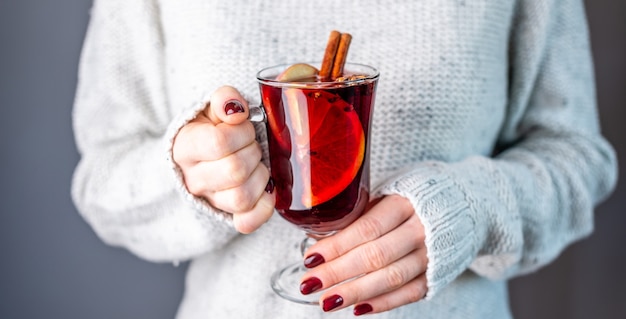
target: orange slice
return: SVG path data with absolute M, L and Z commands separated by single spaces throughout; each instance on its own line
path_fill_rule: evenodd
M 357 113 L 352 106 L 336 95 L 325 91 L 311 90 L 290 89 L 284 91 L 289 105 L 289 115 L 292 125 L 292 149 L 299 165 L 302 184 L 297 188 L 302 190 L 300 195 L 303 206 L 309 208 L 324 203 L 341 193 L 355 178 L 364 159 L 365 141 L 364 132 Z

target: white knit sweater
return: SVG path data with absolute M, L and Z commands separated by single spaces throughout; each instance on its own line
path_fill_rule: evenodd
M 74 177 L 72 194 L 78 210 L 106 243 L 125 247 L 142 258 L 158 262 L 192 260 L 178 318 L 351 318 L 351 309 L 327 315 L 317 307 L 297 305 L 275 296 L 268 283 L 272 271 L 300 258 L 295 247 L 303 234 L 276 215 L 253 235 L 239 235 L 226 216 L 201 203 L 187 192 L 170 155 L 174 134 L 202 108 L 202 96 L 227 83 L 236 87 L 252 101 L 259 101 L 255 71 L 274 64 L 321 60 L 329 30 L 337 29 L 354 35 L 348 60 L 376 66 L 381 73 L 374 115 L 371 145 L 371 180 L 375 196 L 395 193 L 409 198 L 426 228 L 429 298 L 372 318 L 510 318 L 505 279 L 535 270 L 555 259 L 568 244 L 589 234 L 593 227 L 593 206 L 608 195 L 616 183 L 616 162 L 613 150 L 600 135 L 584 9 L 580 0 L 513 1 L 349 0 L 283 1 L 241 0 L 96 0 L 82 57 L 78 89 L 73 117 L 77 143 L 82 158 Z M 264 131 L 258 127 L 259 140 L 264 143 Z

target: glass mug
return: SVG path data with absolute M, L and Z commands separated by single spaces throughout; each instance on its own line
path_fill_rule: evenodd
M 270 171 L 276 195 L 275 209 L 282 217 L 308 234 L 301 246 L 302 253 L 307 248 L 309 237 L 318 238 L 329 236 L 347 226 L 362 215 L 369 200 L 369 135 L 379 71 L 363 64 L 345 63 L 344 74 L 359 75 L 342 82 L 283 82 L 274 79 L 290 65 L 282 65 L 266 68 L 256 73 L 263 105 L 250 107 L 250 121 L 266 123 L 269 152 Z M 303 296 L 299 290 L 300 281 L 307 270 L 300 261 L 274 273 L 271 282 L 273 290 L 283 298 L 303 304 L 318 304 L 317 294 Z

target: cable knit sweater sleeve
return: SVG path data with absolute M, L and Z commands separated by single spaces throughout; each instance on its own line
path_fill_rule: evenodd
M 186 193 L 169 155 L 173 138 L 180 127 L 194 116 L 202 104 L 198 104 L 179 114 L 170 114 L 164 81 L 163 39 L 160 33 L 158 8 L 150 0 L 124 1 L 95 1 L 89 29 L 82 54 L 78 87 L 73 117 L 77 145 L 82 157 L 74 176 L 72 194 L 78 210 L 106 243 L 125 247 L 143 258 L 154 261 L 170 261 L 183 260 L 220 247 L 236 234 L 229 221 L 219 214 L 211 213 L 207 206 L 185 197 Z
M 568 244 L 589 234 L 593 227 L 593 206 L 609 194 L 616 181 L 616 160 L 613 150 L 600 134 L 595 106 L 595 96 L 587 29 L 581 0 L 562 1 L 520 1 L 511 31 L 510 48 L 510 81 L 507 118 L 500 135 L 501 152 L 493 157 L 474 156 L 455 163 L 427 162 L 408 169 L 389 180 L 377 190 L 377 194 L 400 194 L 410 199 L 425 226 L 429 261 L 427 273 L 430 298 L 467 269 L 492 279 L 501 279 L 533 271 L 555 259 Z

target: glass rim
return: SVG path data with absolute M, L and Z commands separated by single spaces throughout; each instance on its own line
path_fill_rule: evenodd
M 367 74 L 361 74 L 366 77 L 338 82 L 334 81 L 326 81 L 318 82 L 320 81 L 297 82 L 283 82 L 275 80 L 275 79 L 262 76 L 263 73 L 274 69 L 281 71 L 294 64 L 280 64 L 264 68 L 257 72 L 256 78 L 259 83 L 277 87 L 299 87 L 297 88 L 308 87 L 316 88 L 325 87 L 340 87 L 351 86 L 375 81 L 380 77 L 380 72 L 375 68 L 366 64 L 347 62 L 344 68 L 356 67 L 368 70 Z M 312 65 L 321 65 L 321 62 L 306 63 Z M 274 77 L 279 74 L 272 74 Z

